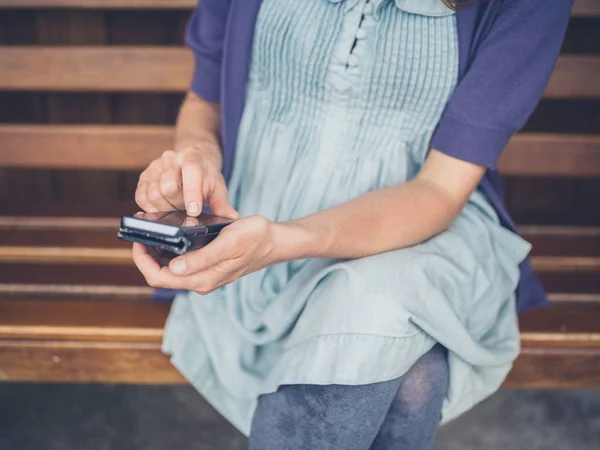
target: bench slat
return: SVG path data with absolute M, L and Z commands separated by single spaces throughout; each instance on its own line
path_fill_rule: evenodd
M 89 265 L 108 264 L 122 266 L 132 266 L 133 262 L 130 249 L 122 248 L 65 247 L 34 247 L 0 246 L 0 263 L 30 263 L 55 265 L 66 264 Z M 538 272 L 586 272 L 591 271 L 600 273 L 600 257 L 538 256 L 531 257 L 533 268 Z
M 0 284 L 46 284 L 71 285 L 71 284 L 96 286 L 108 283 L 113 286 L 126 286 L 143 287 L 147 286 L 146 282 L 135 266 L 131 265 L 120 265 L 46 264 L 22 263 L 18 264 L 0 264 Z M 578 294 L 600 294 L 600 277 L 598 271 L 586 270 L 575 271 L 571 270 L 563 271 L 542 271 L 537 273 L 545 288 L 551 293 Z
M 66 284 L 30 284 L 0 283 L 0 298 L 8 299 L 12 298 L 21 300 L 31 298 L 48 300 L 65 299 L 76 299 L 80 301 L 119 301 L 142 302 L 152 301 L 153 289 L 149 287 L 139 286 L 88 285 Z M 600 304 L 600 293 L 550 293 L 549 298 L 552 303 Z
M 126 345 L 94 345 L 95 343 L 76 343 L 70 346 L 63 342 L 4 342 L 0 340 L 0 381 L 91 383 L 151 384 L 183 384 L 187 383 L 171 364 L 168 357 L 161 353 L 159 344 L 145 345 L 131 342 Z M 600 353 L 597 348 L 587 349 L 575 349 L 524 347 L 503 387 L 519 388 L 600 388 Z
M 571 177 L 575 176 L 584 177 L 600 176 L 600 136 L 596 135 L 555 134 L 551 133 L 521 133 L 512 138 L 499 160 L 499 169 L 502 174 L 514 176 L 540 176 Z
M 545 388 L 549 389 L 566 388 L 600 388 L 600 352 L 598 348 L 573 349 L 534 347 L 527 346 L 522 348 L 521 354 L 516 361 L 503 386 L 510 388 L 533 388 L 540 389 Z
M 0 363 L 2 379 L 16 381 L 120 382 L 125 383 L 183 383 L 182 379 L 170 365 L 167 357 L 159 353 L 162 329 L 168 310 L 168 305 L 115 303 L 91 302 L 60 301 L 52 302 L 31 300 L 27 301 L 0 301 Z M 531 312 L 521 316 L 523 352 L 507 382 L 508 386 L 525 386 L 600 387 L 600 342 L 600 309 L 579 305 L 567 305 Z
M 13 342 L 0 340 L 0 381 L 43 382 L 147 384 L 181 384 L 186 382 L 171 364 L 167 356 L 160 352 L 160 343 L 145 344 L 141 343 L 130 343 L 113 345 L 92 343 L 69 343 L 52 341 L 42 342 Z
M 0 0 L 0 8 L 70 8 L 121 9 L 119 8 L 134 9 L 140 8 L 149 9 L 192 9 L 196 4 L 198 0 Z M 587 17 L 600 16 L 600 2 L 597 0 L 576 0 L 572 13 L 573 17 Z
M 162 331 L 170 306 L 166 304 L 146 302 L 147 303 L 80 301 L 58 300 L 53 302 L 30 300 L 0 300 L 0 339 L 7 340 L 45 339 L 56 340 L 136 341 L 149 342 L 159 342 L 162 338 Z
M 16 298 L 33 297 L 49 299 L 56 298 L 75 298 L 87 300 L 91 299 L 98 300 L 141 301 L 149 301 L 153 293 L 153 288 L 142 286 L 117 286 L 105 284 L 103 285 L 88 285 L 72 284 L 64 285 L 52 283 L 47 284 L 13 283 L 0 284 L 0 298 Z M 575 301 L 595 301 L 592 297 L 588 298 L 582 298 Z M 570 296 L 566 302 L 577 297 Z
M 106 125 L 0 125 L 0 167 L 59 168 L 88 169 L 141 170 L 172 146 L 174 131 L 172 126 Z
M 197 0 L 0 0 L 0 8 L 82 8 L 105 9 L 192 9 L 196 4 Z
M 572 12 L 572 16 L 577 17 L 595 17 L 600 16 L 600 1 L 596 0 L 575 0 L 574 6 Z
M 185 48 L 154 47 L 108 46 L 84 47 L 0 46 L 0 89 L 20 91 L 55 91 L 72 92 L 81 91 L 104 92 L 182 92 L 187 89 L 191 78 L 193 64 L 190 52 Z
M 184 48 L 113 46 L 82 47 L 0 46 L 0 89 L 32 91 L 47 91 L 138 92 L 183 92 L 188 88 L 191 77 L 193 63 L 190 51 Z M 545 98 L 600 98 L 600 84 L 596 82 L 596 76 L 600 71 L 600 57 L 585 55 L 562 55 L 559 59 L 545 94 Z
M 173 138 L 173 128 L 169 126 L 60 125 L 0 125 L 0 166 L 9 167 L 131 170 L 140 170 L 172 145 Z M 600 176 L 600 136 L 589 135 L 539 133 L 521 133 L 512 139 L 500 159 L 499 167 L 504 175 L 555 176 Z
M 56 246 L 58 242 L 63 247 L 117 248 L 124 249 L 129 249 L 130 245 L 117 239 L 116 232 L 119 226 L 119 218 L 38 217 L 0 217 L 0 245 L 11 246 Z M 533 254 L 543 256 L 593 256 L 600 255 L 600 227 L 562 226 L 540 226 L 531 225 L 518 227 L 523 237 L 533 245 Z

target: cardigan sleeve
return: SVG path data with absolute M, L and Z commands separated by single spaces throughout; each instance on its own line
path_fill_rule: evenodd
M 542 96 L 558 57 L 572 8 L 573 0 L 502 0 L 491 25 L 484 36 L 480 37 L 477 48 L 471 55 L 470 63 L 447 105 L 431 141 L 431 147 L 456 158 L 491 168 L 495 168 L 498 158 L 512 135 L 522 128 Z
M 192 50 L 194 57 L 194 70 L 190 90 L 207 101 L 218 102 L 220 98 L 221 72 L 221 65 L 227 21 L 231 0 L 199 0 L 187 25 L 185 39 L 187 46 Z

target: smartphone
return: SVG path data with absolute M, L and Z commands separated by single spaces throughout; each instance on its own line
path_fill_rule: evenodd
M 232 223 L 231 219 L 205 214 L 195 217 L 188 216 L 184 210 L 158 213 L 137 213 L 132 216 L 123 216 L 118 234 L 119 239 L 130 242 L 136 242 L 146 245 L 175 256 L 203 247 L 216 238 L 224 227 Z

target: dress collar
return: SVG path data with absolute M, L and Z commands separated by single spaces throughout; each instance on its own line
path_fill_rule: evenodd
M 443 3 L 442 0 L 393 0 L 398 8 L 409 13 L 434 17 L 441 17 L 455 14 L 455 11 L 450 8 Z M 337 3 L 346 2 L 347 6 L 346 5 L 347 10 L 355 6 L 360 0 L 327 0 L 332 3 Z M 372 3 L 377 10 L 384 3 L 392 0 L 372 0 Z

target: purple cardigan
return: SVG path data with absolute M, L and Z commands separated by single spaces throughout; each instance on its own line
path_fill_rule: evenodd
M 542 96 L 558 56 L 570 15 L 573 0 L 489 0 L 484 3 L 476 3 L 461 10 L 457 15 L 460 60 L 459 83 L 448 103 L 432 139 L 431 147 L 456 158 L 485 166 L 489 169 L 481 183 L 480 188 L 497 212 L 503 225 L 513 231 L 517 230 L 505 207 L 500 177 L 495 169 L 497 161 L 509 138 L 523 126 Z M 200 0 L 187 29 L 186 40 L 195 57 L 195 68 L 190 90 L 208 101 L 220 103 L 222 116 L 223 173 L 228 180 L 232 170 L 238 130 L 245 102 L 245 91 L 249 70 L 254 29 L 262 0 Z M 517 294 L 517 306 L 520 311 L 547 305 L 547 296 L 533 272 L 528 259 L 521 264 L 521 276 Z

